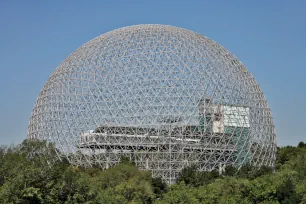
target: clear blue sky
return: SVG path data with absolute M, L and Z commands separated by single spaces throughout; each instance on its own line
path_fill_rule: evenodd
M 262 89 L 272 110 L 276 128 L 278 145 L 295 145 L 300 141 L 306 141 L 306 16 L 306 0 L 295 1 L 265 0 L 250 1 L 240 0 L 223 1 L 213 0 L 209 1 L 175 0 L 128 1 L 102 0 L 93 1 L 75 0 L 66 1 L 0 0 L 0 7 L 0 140 L 0 144 L 18 143 L 25 139 L 27 134 L 27 126 L 36 98 L 44 84 L 53 71 L 70 53 L 83 44 L 93 38 L 108 31 L 125 26 L 139 24 L 168 24 L 192 30 L 213 39 L 238 57 L 255 77 Z

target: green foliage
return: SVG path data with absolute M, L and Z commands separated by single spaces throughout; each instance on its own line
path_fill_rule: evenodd
M 183 182 L 187 185 L 195 187 L 203 185 L 206 185 L 212 182 L 217 178 L 219 177 L 219 173 L 217 171 L 205 172 L 206 171 L 201 172 L 197 171 L 197 167 L 195 166 L 191 166 L 184 168 L 179 175 L 179 177 L 177 180 L 177 182 Z
M 176 184 L 168 187 L 161 178 L 152 178 L 150 172 L 138 170 L 136 166 L 127 158 L 122 158 L 119 164 L 103 171 L 98 168 L 83 168 L 70 166 L 64 157 L 60 160 L 53 157 L 57 152 L 53 144 L 32 140 L 25 140 L 20 146 L 0 147 L 0 203 L 84 203 L 180 203 L 281 203 L 285 204 L 294 203 L 306 203 L 306 146 L 304 142 L 300 142 L 297 147 L 284 147 L 278 148 L 275 173 L 271 168 L 265 167 L 258 168 L 246 164 L 238 170 L 232 166 L 226 167 L 224 172 L 221 176 L 217 171 L 205 172 L 198 172 L 196 166 L 187 167 L 182 170 Z M 53 163 L 48 166 L 48 161 Z
M 225 170 L 223 174 L 225 176 L 234 176 L 236 174 L 237 170 L 234 166 L 230 165 L 229 165 L 225 167 Z
M 168 192 L 168 188 L 167 184 L 163 181 L 161 177 L 156 177 L 158 178 L 152 178 L 152 188 L 153 192 L 156 196 L 158 198 L 162 198 L 163 194 L 166 194 L 164 193 Z
M 249 189 L 250 181 L 246 179 L 240 179 L 232 177 L 226 177 L 223 179 L 218 179 L 214 182 L 206 186 L 199 188 L 199 194 L 198 198 L 201 203 L 251 203 L 248 197 L 249 193 Z
M 251 179 L 251 180 L 264 175 L 267 174 L 271 174 L 273 170 L 272 168 L 265 166 L 263 166 L 259 168 L 257 168 L 249 164 L 245 164 L 239 169 L 235 175 L 240 178 L 244 178 Z
M 155 197 L 153 191 L 151 173 L 139 170 L 129 161 L 124 161 L 112 168 L 102 171 L 96 168 L 85 169 L 68 165 L 67 161 L 63 160 L 56 160 L 52 155 L 56 155 L 56 150 L 52 144 L 48 144 L 44 142 L 26 140 L 19 147 L 1 148 L 0 153 L 0 203 L 96 203 L 151 203 Z M 52 165 L 48 166 L 48 161 L 53 161 Z
M 301 141 L 300 143 L 299 141 L 298 148 L 306 148 L 306 143 L 305 143 Z
M 200 203 L 196 196 L 197 194 L 196 189 L 192 187 L 188 186 L 183 182 L 181 182 L 177 184 L 171 186 L 169 192 L 165 194 L 163 199 L 159 200 L 157 200 L 154 202 L 160 204 L 173 203 L 181 204 L 190 203 Z

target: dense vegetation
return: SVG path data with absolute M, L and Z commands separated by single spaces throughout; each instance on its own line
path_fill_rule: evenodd
M 53 157 L 47 157 L 55 153 L 51 144 L 45 150 L 44 144 L 26 140 L 20 146 L 4 147 L 0 148 L 0 203 L 126 203 L 289 203 L 306 203 L 306 145 L 302 142 L 296 147 L 279 147 L 277 154 L 276 170 L 273 174 L 271 169 L 265 167 L 258 169 L 248 165 L 242 167 L 238 172 L 232 167 L 227 167 L 224 174 L 220 175 L 216 172 L 196 172 L 194 167 L 184 168 L 176 185 L 168 186 L 159 178 L 152 179 L 149 172 L 140 171 L 129 161 L 123 158 L 119 165 L 103 171 L 95 168 L 84 169 L 80 167 L 72 167 L 64 160 L 53 160 L 52 169 L 48 166 L 46 160 L 51 161 Z M 46 152 L 50 154 L 41 154 Z

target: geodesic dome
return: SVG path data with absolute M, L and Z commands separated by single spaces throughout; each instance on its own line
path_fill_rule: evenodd
M 255 80 L 240 61 L 227 50 L 213 41 L 199 34 L 177 27 L 161 25 L 136 25 L 115 30 L 102 35 L 86 43 L 64 60 L 47 81 L 39 95 L 31 117 L 27 137 L 54 142 L 60 155 L 64 155 L 74 165 L 90 166 L 97 165 L 103 168 L 108 168 L 118 162 L 123 155 L 132 159 L 139 168 L 152 171 L 153 176 L 160 176 L 170 183 L 174 182 L 183 167 L 195 164 L 200 171 L 209 171 L 215 169 L 222 171 L 226 165 L 234 165 L 239 168 L 243 164 L 249 163 L 256 166 L 274 166 L 276 148 L 275 133 L 271 113 L 264 96 Z

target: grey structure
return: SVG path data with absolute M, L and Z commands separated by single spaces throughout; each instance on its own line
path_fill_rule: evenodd
M 226 165 L 234 165 L 238 167 L 249 162 L 256 166 L 274 166 L 276 149 L 275 132 L 270 109 L 260 88 L 254 79 L 241 62 L 227 50 L 213 41 L 199 34 L 177 27 L 161 25 L 136 25 L 115 30 L 102 35 L 86 43 L 74 52 L 59 66 L 48 80 L 39 95 L 31 117 L 27 137 L 55 142 L 59 154 L 64 155 L 73 165 L 109 167 L 117 163 L 122 156 L 129 156 L 139 168 L 152 171 L 153 176 L 160 176 L 170 183 L 174 182 L 182 168 L 195 163 L 200 171 L 209 171 L 215 169 L 222 171 Z

